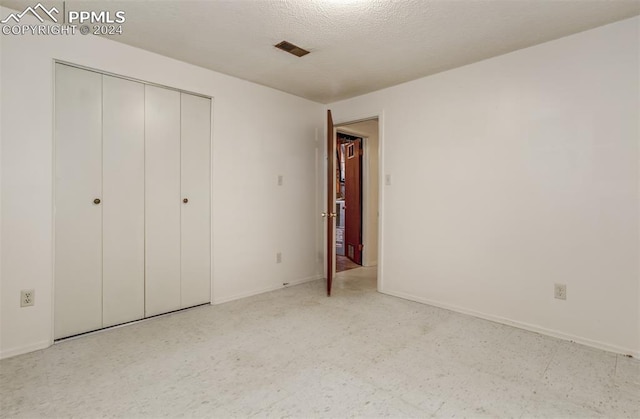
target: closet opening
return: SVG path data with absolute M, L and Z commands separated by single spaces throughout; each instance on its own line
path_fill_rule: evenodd
M 54 175 L 53 240 L 54 275 L 53 294 L 54 340 L 77 335 L 211 302 L 211 97 L 56 61 L 54 65 Z

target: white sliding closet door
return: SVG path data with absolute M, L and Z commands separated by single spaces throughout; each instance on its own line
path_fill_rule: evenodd
M 180 190 L 180 93 L 172 90 L 146 85 L 145 90 L 145 166 L 146 186 L 145 190 L 146 202 L 145 206 L 146 248 L 145 312 L 147 316 L 173 311 L 181 308 L 180 261 L 180 213 L 182 204 Z
M 114 325 L 143 318 L 144 314 L 144 210 L 145 206 L 144 145 L 144 84 L 105 75 L 103 81 L 103 255 L 103 327 Z
M 210 302 L 210 161 L 211 99 L 181 93 L 181 185 L 183 201 L 181 215 L 181 304 L 182 308 Z
M 56 64 L 55 79 L 55 275 L 54 333 L 55 339 L 102 328 L 102 191 L 101 187 L 102 165 L 101 139 L 102 135 L 102 103 L 101 99 L 102 75 L 68 66 Z

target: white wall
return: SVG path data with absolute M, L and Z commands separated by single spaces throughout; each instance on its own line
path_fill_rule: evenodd
M 322 273 L 322 255 L 318 239 L 321 207 L 316 195 L 318 184 L 316 143 L 324 125 L 324 106 L 309 101 L 105 39 L 79 35 L 75 36 L 0 36 L 1 138 L 1 309 L 0 356 L 4 357 L 48 346 L 52 336 L 52 170 L 53 60 L 58 59 L 130 77 L 213 96 L 213 203 L 212 207 L 213 259 L 213 300 L 220 302 L 280 287 L 284 281 L 293 283 L 319 277 Z M 29 308 L 19 308 L 20 289 L 36 289 L 36 305 Z M 277 251 L 283 252 L 283 264 L 275 264 Z M 278 174 L 284 175 L 284 186 L 277 187 Z M 10 10 L 0 8 L 0 15 L 6 16 Z
M 378 119 L 369 120 L 338 126 L 338 131 L 364 137 L 366 137 L 363 147 L 365 156 L 363 171 L 363 241 L 364 249 L 362 262 L 363 266 L 373 266 L 377 265 L 378 253 L 378 201 L 379 175 L 378 168 L 379 162 L 378 156 L 379 152 L 378 131 Z
M 639 79 L 640 21 L 637 17 L 328 106 L 337 120 L 346 121 L 369 115 L 384 114 L 381 136 L 384 174 L 392 174 L 392 185 L 383 187 L 383 292 L 450 308 L 620 352 L 640 355 L 640 290 Z M 567 301 L 553 299 L 554 283 L 567 284 Z

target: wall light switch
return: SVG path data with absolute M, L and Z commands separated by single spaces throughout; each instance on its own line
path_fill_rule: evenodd
M 283 184 L 283 175 L 278 175 L 277 180 L 277 182 L 278 186 L 282 186 Z
M 392 174 L 386 174 L 385 177 L 385 184 L 386 186 L 390 186 L 392 182 L 391 175 Z

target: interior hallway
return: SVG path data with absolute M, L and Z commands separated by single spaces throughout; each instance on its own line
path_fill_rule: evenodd
M 359 265 L 352 261 L 346 256 L 338 255 L 336 255 L 336 272 L 339 273 L 348 270 L 355 269 L 361 267 L 361 265 Z
M 86 417 L 109 416 L 134 417 L 182 416 L 219 417 L 344 417 L 348 416 L 437 417 L 463 416 L 524 417 L 640 417 L 640 361 L 502 325 L 377 293 L 375 268 L 359 268 L 340 273 L 335 280 L 331 299 L 326 297 L 324 280 L 312 282 L 216 306 L 205 306 L 60 343 L 48 349 L 0 361 L 1 417 Z

